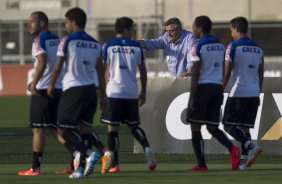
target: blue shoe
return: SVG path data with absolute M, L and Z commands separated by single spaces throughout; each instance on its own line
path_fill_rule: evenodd
M 84 176 L 88 176 L 92 173 L 97 162 L 99 160 L 101 156 L 100 154 L 96 152 L 92 152 L 89 157 L 86 158 L 86 163 L 84 172 Z

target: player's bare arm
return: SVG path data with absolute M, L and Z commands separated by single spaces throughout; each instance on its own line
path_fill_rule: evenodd
M 35 69 L 34 77 L 29 87 L 29 89 L 32 95 L 36 95 L 37 93 L 37 91 L 36 86 L 38 82 L 41 78 L 45 70 L 46 66 L 46 55 L 44 54 L 39 54 L 37 57 L 38 61 L 37 65 Z
M 260 91 L 261 91 L 263 83 L 264 75 L 264 58 L 262 58 L 262 64 L 259 65 L 259 71 L 258 69 L 259 75 L 259 83 Z
M 191 82 L 190 95 L 188 105 L 190 108 L 192 105 L 194 96 L 197 89 L 199 79 L 200 75 L 201 63 L 201 61 L 199 61 L 194 63 L 192 69 Z
M 229 80 L 231 73 L 234 63 L 233 62 L 225 61 L 224 72 L 223 84 L 222 84 L 223 86 L 223 88 L 224 90 Z
M 140 75 L 141 87 L 141 91 L 139 95 L 139 106 L 141 106 L 145 104 L 146 100 L 146 94 L 147 78 L 147 72 L 146 65 L 144 64 L 140 64 L 139 66 L 138 64 Z
M 64 60 L 63 57 L 58 57 L 56 67 L 55 67 L 53 72 L 52 73 L 51 80 L 47 90 L 47 94 L 51 97 L 52 97 L 52 92 L 53 92 L 55 88 L 55 84 L 62 69 Z
M 105 74 L 105 68 L 103 64 L 103 62 L 101 58 L 99 58 L 96 65 L 96 68 L 98 75 L 100 87 L 99 88 L 100 94 L 98 95 L 100 99 L 100 106 L 103 110 L 104 109 L 108 107 L 108 102 L 106 94 L 106 82 L 104 72 Z
M 136 40 L 140 45 L 143 49 L 146 49 L 146 44 L 144 40 Z

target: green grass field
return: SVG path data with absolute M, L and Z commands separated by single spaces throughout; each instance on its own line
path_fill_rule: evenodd
M 90 183 L 105 184 L 113 183 L 116 184 L 142 184 L 146 183 L 159 184 L 185 184 L 189 183 L 198 184 L 214 184 L 212 183 L 223 184 L 227 183 L 230 184 L 275 184 L 281 183 L 282 177 L 282 164 L 262 164 L 254 165 L 251 170 L 240 172 L 242 171 L 231 171 L 230 166 L 226 164 L 213 164 L 209 165 L 209 171 L 200 173 L 189 173 L 185 170 L 193 165 L 189 164 L 169 164 L 161 163 L 155 172 L 149 172 L 146 167 L 146 164 L 122 164 L 121 166 L 122 172 L 113 174 L 108 173 L 103 175 L 99 173 L 100 165 L 97 165 L 93 174 L 88 177 L 79 180 L 79 184 L 86 184 Z M 44 165 L 42 166 L 43 174 L 37 177 L 19 177 L 15 175 L 19 169 L 27 167 L 29 165 L 22 165 L 17 164 L 13 165 L 2 165 L 0 172 L 0 183 L 10 183 L 17 184 L 15 183 L 28 184 L 46 184 L 53 183 L 51 184 L 68 183 L 75 183 L 78 181 L 68 179 L 68 175 L 58 175 L 54 174 L 54 170 L 64 168 L 64 165 L 52 164 Z
M 94 183 L 98 184 L 107 183 L 121 184 L 132 183 L 139 183 L 166 184 L 170 183 L 177 184 L 187 183 L 196 184 L 228 183 L 233 184 L 262 184 L 281 183 L 282 179 L 282 155 L 263 155 L 257 160 L 255 165 L 246 171 L 231 171 L 230 167 L 230 159 L 228 155 L 214 155 L 208 154 L 206 158 L 209 168 L 209 172 L 199 173 L 190 173 L 186 172 L 187 168 L 191 168 L 195 162 L 194 154 L 157 154 L 158 166 L 156 172 L 149 172 L 143 154 L 133 154 L 133 139 L 126 128 L 122 126 L 120 137 L 121 141 L 120 150 L 120 160 L 122 172 L 115 174 L 107 174 L 103 175 L 99 173 L 100 167 L 99 163 L 92 175 L 79 181 L 82 184 Z M 31 140 L 32 136 L 31 131 L 27 126 L 29 109 L 29 102 L 30 98 L 25 96 L 17 97 L 0 97 L 0 184 L 10 183 L 15 184 L 19 183 L 24 184 L 40 184 L 73 183 L 78 181 L 69 180 L 67 175 L 56 175 L 53 171 L 65 168 L 69 162 L 69 155 L 63 146 L 56 142 L 54 138 L 49 134 L 46 139 L 46 146 L 43 159 L 42 172 L 44 173 L 38 177 L 21 177 L 17 176 L 17 172 L 30 166 L 31 160 Z M 101 137 L 104 143 L 107 139 L 105 126 L 99 123 L 100 112 L 98 112 L 94 119 L 94 128 Z

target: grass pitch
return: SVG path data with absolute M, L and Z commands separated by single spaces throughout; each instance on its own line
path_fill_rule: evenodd
M 8 183 L 15 184 L 61 184 L 65 183 L 69 184 L 73 183 L 88 184 L 154 184 L 214 184 L 277 184 L 282 182 L 282 159 L 281 155 L 261 155 L 253 167 L 246 171 L 232 171 L 231 168 L 229 155 L 206 155 L 209 171 L 201 173 L 189 173 L 185 170 L 192 167 L 195 162 L 195 155 L 183 154 L 157 154 L 158 166 L 156 172 L 149 172 L 145 163 L 144 154 L 132 154 L 133 144 L 133 138 L 128 132 L 126 127 L 121 129 L 120 161 L 121 173 L 109 174 L 103 175 L 99 173 L 100 169 L 99 163 L 92 175 L 79 181 L 68 179 L 68 175 L 57 175 L 53 173 L 56 170 L 64 169 L 69 162 L 69 156 L 64 147 L 56 142 L 52 136 L 48 135 L 46 138 L 46 148 L 44 154 L 42 168 L 42 175 L 35 177 L 21 177 L 17 176 L 17 172 L 30 166 L 31 162 L 31 131 L 28 127 L 28 118 L 30 97 L 24 96 L 1 96 L 0 101 L 0 184 L 4 184 Z M 99 111 L 94 118 L 94 128 L 101 137 L 103 142 L 106 143 L 105 126 L 99 123 Z
M 116 184 L 187 184 L 214 184 L 212 183 L 221 184 L 277 184 L 282 182 L 282 164 L 259 164 L 253 165 L 253 167 L 246 171 L 232 171 L 229 164 L 209 164 L 209 171 L 205 172 L 196 172 L 190 173 L 185 170 L 193 165 L 184 163 L 182 164 L 167 164 L 163 163 L 159 164 L 155 172 L 149 172 L 145 163 L 140 164 L 121 164 L 121 173 L 108 173 L 103 175 L 99 173 L 100 169 L 100 165 L 97 165 L 93 174 L 88 177 L 79 180 L 68 179 L 68 175 L 58 175 L 54 174 L 54 170 L 63 169 L 67 165 L 47 164 L 42 165 L 42 176 L 37 176 L 21 177 L 17 176 L 18 170 L 29 166 L 25 164 L 2 165 L 0 168 L 0 183 L 11 183 L 15 184 L 19 183 L 24 184 L 48 184 L 75 183 L 86 184 L 90 183 L 103 184 L 107 184 L 111 183 Z

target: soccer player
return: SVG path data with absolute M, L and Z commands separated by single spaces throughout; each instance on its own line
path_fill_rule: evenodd
M 201 126 L 205 124 L 209 133 L 223 145 L 227 148 L 230 153 L 232 162 L 232 170 L 238 170 L 240 162 L 240 151 L 238 147 L 234 146 L 222 130 L 218 128 L 219 124 L 220 110 L 223 100 L 223 90 L 222 86 L 223 76 L 224 60 L 225 48 L 216 37 L 210 34 L 212 23 L 209 17 L 205 16 L 200 16 L 195 19 L 193 25 L 193 32 L 195 37 L 199 39 L 195 53 L 193 54 L 192 61 L 194 62 L 192 70 L 190 95 L 187 113 L 187 122 L 190 122 L 192 134 L 192 143 L 197 160 L 197 165 L 187 171 L 207 171 L 208 169 L 205 161 L 204 150 L 204 141 L 201 132 Z
M 193 63 L 191 60 L 191 54 L 196 48 L 196 40 L 192 32 L 182 29 L 182 24 L 178 18 L 171 18 L 166 21 L 164 25 L 165 29 L 165 34 L 155 39 L 149 39 L 137 40 L 143 48 L 148 50 L 157 49 L 163 49 L 166 57 L 168 70 L 172 77 L 186 77 L 191 74 L 191 70 Z
M 109 101 L 109 108 L 103 112 L 101 122 L 108 124 L 108 146 L 110 150 L 114 152 L 114 158 L 112 166 L 108 172 L 119 172 L 118 151 L 119 145 L 118 130 L 120 123 L 126 123 L 136 140 L 142 145 L 147 159 L 148 166 L 151 171 L 155 170 L 157 164 L 152 150 L 146 137 L 144 130 L 139 127 L 140 122 L 139 111 L 139 106 L 145 105 L 146 97 L 147 71 L 145 64 L 145 60 L 142 49 L 138 43 L 130 39 L 133 35 L 133 20 L 127 17 L 121 17 L 116 20 L 115 25 L 116 38 L 108 41 L 106 43 L 103 47 L 103 58 L 106 65 L 106 71 L 105 76 L 107 83 L 106 91 Z M 137 77 L 136 79 L 137 66 L 140 72 L 141 88 L 139 95 L 138 94 Z
M 225 130 L 237 140 L 241 143 L 242 152 L 240 169 L 245 169 L 253 164 L 257 157 L 262 151 L 258 146 L 252 143 L 249 129 L 254 127 L 257 112 L 260 102 L 259 96 L 262 88 L 263 78 L 263 65 L 264 67 L 263 51 L 256 42 L 252 40 L 247 36 L 248 26 L 248 22 L 246 18 L 242 17 L 237 17 L 231 20 L 230 25 L 231 35 L 234 41 L 228 46 L 226 51 L 225 74 L 223 84 L 224 88 L 229 80 L 229 95 L 226 103 L 223 121 Z
M 95 83 L 99 81 L 101 96 L 101 101 L 104 102 L 105 92 L 105 82 L 103 74 L 103 65 L 101 57 L 101 46 L 94 38 L 87 34 L 84 30 L 87 20 L 85 12 L 81 9 L 77 7 L 68 10 L 65 15 L 65 26 L 69 34 L 61 39 L 57 53 L 58 61 L 52 75 L 51 82 L 48 88 L 48 95 L 53 96 L 53 89 L 59 74 L 64 64 L 63 88 L 63 92 L 58 109 L 58 120 L 59 132 L 65 140 L 65 146 L 74 157 L 74 171 L 69 177 L 74 179 L 81 178 L 90 174 L 91 174 L 98 159 L 103 155 L 102 162 L 103 168 L 109 165 L 111 154 L 103 148 L 104 147 L 96 134 L 91 130 L 92 120 L 96 110 L 97 100 L 96 88 Z M 88 146 L 83 143 L 87 141 L 90 146 L 95 145 L 100 153 L 90 151 Z M 101 105 L 104 106 L 105 102 Z
M 58 140 L 62 143 L 65 141 L 57 135 L 57 127 L 56 123 L 57 119 L 57 108 L 62 89 L 62 78 L 60 74 L 57 81 L 54 85 L 55 87 L 52 99 L 47 94 L 47 88 L 50 82 L 51 77 L 51 73 L 56 63 L 56 54 L 59 42 L 59 38 L 54 34 L 48 30 L 48 18 L 46 14 L 40 11 L 36 11 L 31 14 L 28 21 L 28 28 L 31 35 L 35 36 L 32 46 L 32 57 L 34 64 L 35 71 L 33 80 L 29 85 L 28 89 L 30 90 L 31 94 L 30 114 L 29 119 L 33 134 L 33 147 L 32 145 L 33 153 L 33 162 L 31 167 L 23 171 L 19 171 L 18 174 L 20 176 L 36 176 L 41 174 L 40 167 L 44 149 L 45 145 L 45 129 L 48 128 Z

